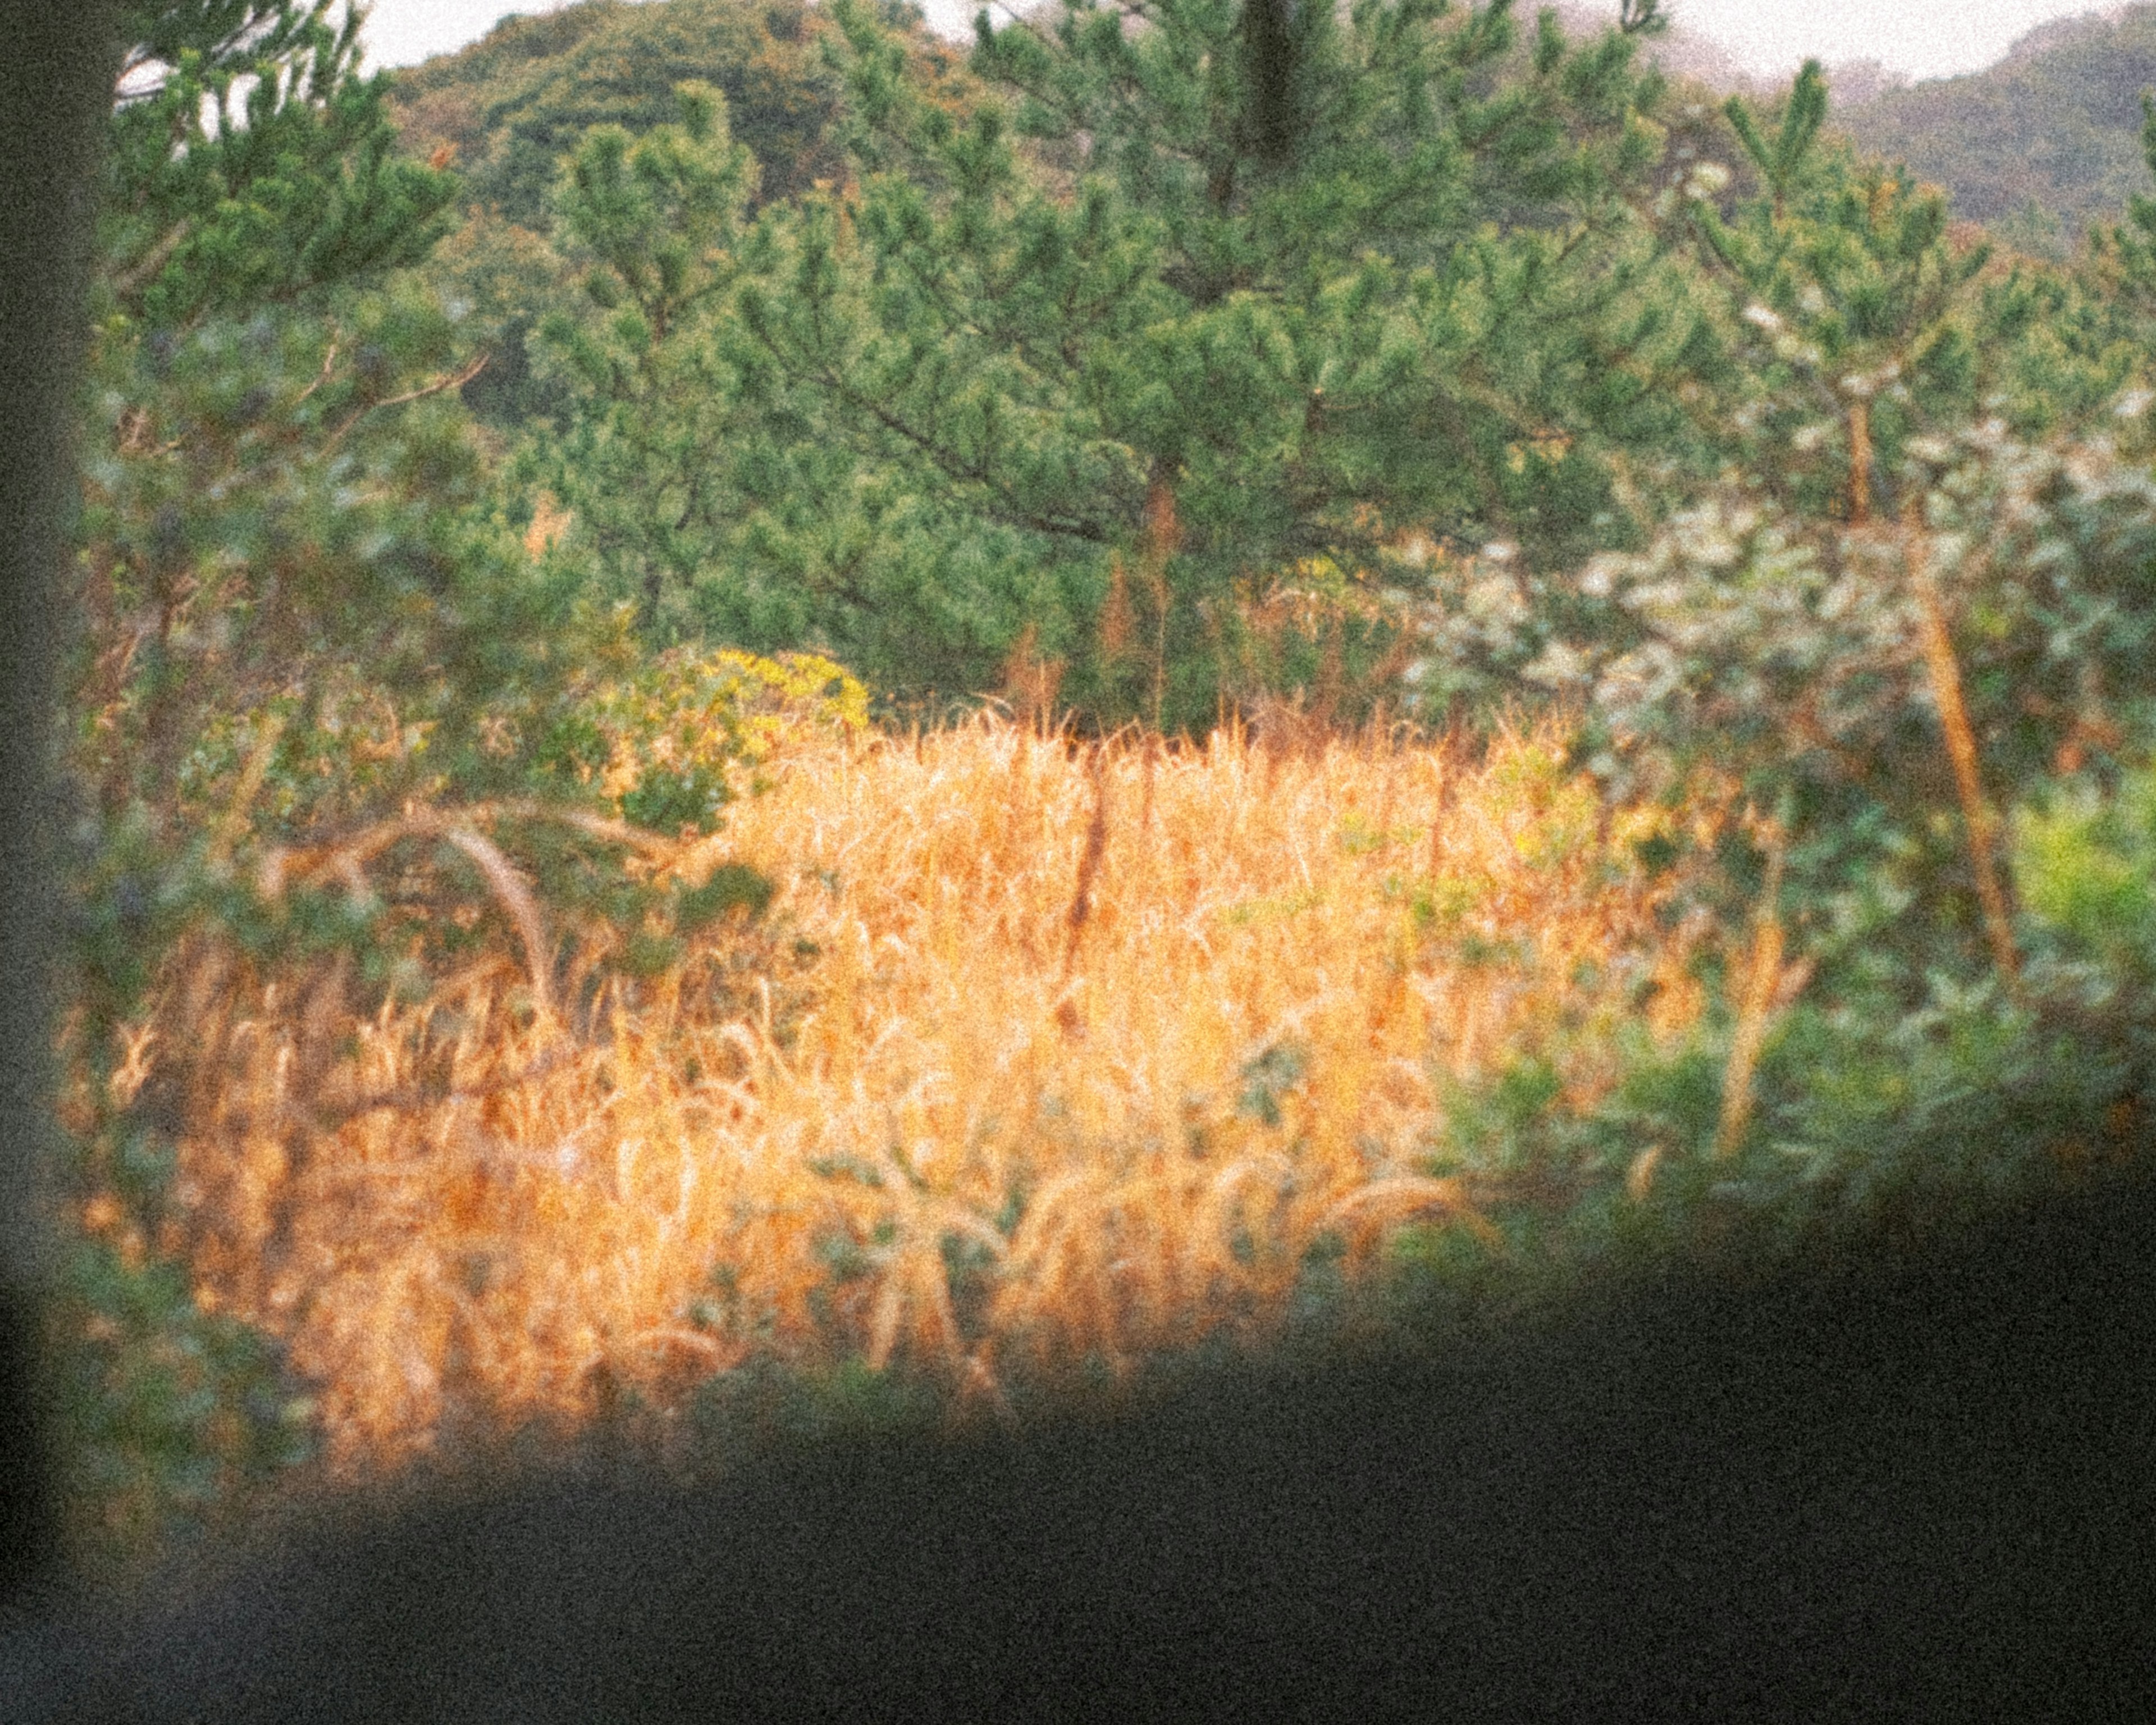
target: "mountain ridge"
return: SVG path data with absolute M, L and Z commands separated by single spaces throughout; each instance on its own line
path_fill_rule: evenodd
M 2141 139 L 2143 94 L 2156 88 L 2156 4 L 2141 3 L 2101 9 L 2037 26 L 2017 39 L 1999 59 L 1982 71 L 1877 90 L 1830 111 L 1829 124 L 1865 152 L 1906 162 L 1914 175 L 1947 191 L 1958 218 L 1979 222 L 2015 249 L 2055 259 L 2070 254 L 2094 223 L 2118 219 L 2130 195 L 2150 189 Z

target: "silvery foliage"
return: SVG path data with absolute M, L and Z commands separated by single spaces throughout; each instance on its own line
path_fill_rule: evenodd
M 2150 399 L 2138 391 L 2117 406 L 2122 435 L 2047 446 L 2017 441 L 1996 418 L 1909 443 L 1898 491 L 1919 501 L 1913 526 L 1891 517 L 1860 524 L 1799 517 L 1759 488 L 1732 482 L 1667 513 L 1643 550 L 1605 552 L 1561 577 L 1526 570 L 1502 544 L 1438 571 L 1421 628 L 1426 649 L 1410 676 L 1428 701 L 1512 692 L 1568 697 L 1585 708 L 1590 768 L 1620 796 L 1674 790 L 1689 764 L 1707 758 L 1740 774 L 1763 808 L 1795 777 L 1897 803 L 1922 786 L 1897 770 L 1922 756 L 1944 764 L 1911 566 L 1920 558 L 1935 583 L 1994 796 L 2019 789 L 2068 748 L 2101 766 L 2156 685 L 2156 480 L 2137 451 Z

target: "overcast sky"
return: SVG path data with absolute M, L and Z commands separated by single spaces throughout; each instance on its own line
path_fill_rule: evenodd
M 1871 58 L 1920 79 L 1979 69 L 1996 60 L 2015 39 L 2039 23 L 2091 11 L 2118 9 L 2081 0 L 1670 0 L 1671 17 L 1719 41 L 1756 73 L 1789 74 L 1810 55 L 1832 64 Z M 483 34 L 504 13 L 551 11 L 561 0 L 374 0 L 366 33 L 375 64 L 408 64 L 458 47 Z M 925 0 L 930 21 L 947 32 L 966 34 L 979 0 Z M 1520 0 L 1521 15 L 1532 16 L 1535 0 Z M 1618 0 L 1604 0 L 1604 8 L 1614 17 Z

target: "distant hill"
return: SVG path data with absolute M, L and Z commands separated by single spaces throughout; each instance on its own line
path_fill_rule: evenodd
M 812 38 L 820 22 L 800 0 L 669 0 L 664 4 L 624 4 L 622 0 L 584 0 L 546 14 L 507 17 L 477 42 L 398 74 L 394 106 L 408 146 L 421 153 L 446 149 L 472 206 L 525 229 L 545 229 L 545 203 L 561 158 L 592 126 L 611 121 L 639 133 L 674 117 L 675 84 L 701 79 L 726 92 L 733 136 L 750 145 L 764 167 L 764 196 L 782 196 L 827 167 L 825 132 L 836 104 L 835 82 L 820 64 Z
M 548 198 L 562 161 L 593 126 L 612 123 L 639 135 L 677 116 L 676 85 L 701 80 L 725 92 L 732 135 L 752 150 L 761 167 L 758 202 L 781 198 L 844 171 L 831 130 L 840 98 L 839 80 L 824 64 L 816 38 L 829 25 L 805 0 L 581 0 L 549 13 L 505 18 L 478 41 L 396 74 L 392 105 L 407 151 L 454 167 L 462 181 L 465 218 L 426 266 L 452 302 L 461 305 L 490 362 L 462 393 L 485 421 L 509 428 L 560 406 L 559 394 L 533 372 L 527 339 L 547 312 L 577 302 L 576 283 L 551 243 Z M 911 50 L 942 78 L 961 77 L 962 51 L 914 25 Z
M 2156 4 L 2143 3 L 2050 23 L 2020 38 L 2001 60 L 1981 72 L 1900 88 L 1845 88 L 1840 73 L 1830 77 L 1838 98 L 1828 120 L 1866 152 L 1905 161 L 1916 176 L 1949 192 L 1957 217 L 1981 222 L 2008 243 L 2039 254 L 2065 255 L 2092 221 L 2118 218 L 2129 193 L 2151 189 L 2140 141 L 2142 92 L 2156 89 Z

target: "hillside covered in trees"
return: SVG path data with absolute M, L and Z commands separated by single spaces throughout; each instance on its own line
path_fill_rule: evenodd
M 674 117 L 674 87 L 684 80 L 706 80 L 726 96 L 732 131 L 760 164 L 756 203 L 788 197 L 844 171 L 844 156 L 831 133 L 841 91 L 815 44 L 828 21 L 814 8 L 722 0 L 670 0 L 660 6 L 619 0 L 582 0 L 550 13 L 507 16 L 477 43 L 398 74 L 390 108 L 408 153 L 454 166 L 464 218 L 434 256 L 438 280 L 474 306 L 492 357 L 463 393 L 484 421 L 508 425 L 559 403 L 531 373 L 526 343 L 540 317 L 564 300 L 563 264 L 552 247 L 551 189 L 558 165 L 592 126 L 612 123 L 637 136 Z M 1677 27 L 1646 43 L 1645 54 L 1707 107 L 1733 91 L 1760 92 L 1734 60 L 1714 44 Z M 955 87 L 964 81 L 963 53 L 902 13 L 893 16 L 924 73 Z M 1594 7 L 1569 4 L 1555 11 L 1573 33 L 1594 33 L 1607 22 Z
M 727 93 L 737 132 L 765 165 L 766 196 L 789 191 L 834 165 L 816 152 L 834 94 L 807 43 L 819 24 L 813 12 L 747 7 L 634 6 L 616 0 L 587 0 L 553 13 L 506 18 L 481 41 L 402 74 L 396 105 L 401 126 L 428 148 L 451 143 L 472 204 L 518 228 L 542 231 L 552 163 L 588 125 L 609 120 L 638 132 L 663 121 L 673 80 L 705 76 Z M 1947 191 L 1958 218 L 1982 223 L 2006 243 L 2044 256 L 2065 257 L 2092 222 L 2112 218 L 2143 177 L 2141 94 L 2156 86 L 2156 6 L 2132 3 L 2033 28 L 1996 64 L 1976 73 L 1916 84 L 1869 63 L 1828 68 L 1835 129 L 1866 153 L 1907 162 L 1916 177 Z M 1671 79 L 1717 101 L 1733 93 L 1758 97 L 1766 86 L 1718 44 L 1678 23 L 1642 50 Z M 1569 32 L 1589 33 L 1607 22 L 1599 8 L 1575 3 L 1554 8 Z M 919 52 L 952 61 L 949 49 L 921 29 Z
M 1906 162 L 1917 177 L 1947 190 L 1957 216 L 1984 223 L 2010 244 L 2039 254 L 2063 259 L 2079 244 L 2092 224 L 2115 219 L 2128 195 L 2144 188 L 2143 96 L 2156 88 L 2156 6 L 2135 4 L 2055 22 L 2028 33 L 2000 61 L 1979 73 L 1884 90 L 1837 110 L 1835 124 L 1865 152 Z
M 725 96 L 732 134 L 751 151 L 760 168 L 752 203 L 783 199 L 844 172 L 844 155 L 832 131 L 842 90 L 817 46 L 826 23 L 819 12 L 798 3 L 766 5 L 745 0 L 670 0 L 658 5 L 584 0 L 550 13 L 506 18 L 477 43 L 398 75 L 390 110 L 407 153 L 454 167 L 464 218 L 434 259 L 444 290 L 470 305 L 491 359 L 463 393 L 484 421 L 509 426 L 561 402 L 531 376 L 526 342 L 542 316 L 574 298 L 562 261 L 552 245 L 552 194 L 560 164 L 594 126 L 615 125 L 638 136 L 675 117 L 675 87 L 685 80 L 706 81 Z M 909 49 L 932 77 L 962 79 L 963 57 L 916 23 L 908 27 Z
M 1912 1235 L 2016 1192 L 2145 1153 L 2156 1075 L 2156 197 L 2123 182 L 2097 248 L 2049 262 L 1996 247 L 1934 189 L 1839 135 L 1821 69 L 1750 95 L 1665 74 L 1653 0 L 1578 29 L 1504 4 L 1390 0 L 1283 13 L 1231 0 L 1063 1 L 953 48 L 896 4 L 603 0 L 521 21 L 409 75 L 370 79 L 325 0 L 142 0 L 101 216 L 65 755 L 76 804 L 63 1097 L 72 1216 L 67 1368 L 80 1538 L 124 1553 L 316 1466 L 347 1476 L 509 1433 L 625 1430 L 698 1466 L 803 1422 L 1009 1415 L 1202 1345 L 1427 1322 L 1661 1251 L 1767 1256 Z

